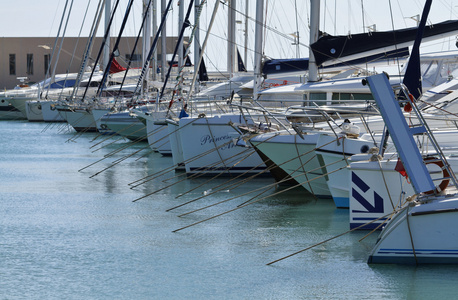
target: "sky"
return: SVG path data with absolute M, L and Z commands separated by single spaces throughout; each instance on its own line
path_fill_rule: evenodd
M 416 26 L 416 22 L 412 17 L 421 14 L 425 0 L 321 0 L 320 30 L 333 35 L 344 35 L 351 33 L 367 32 L 369 27 L 382 31 Z M 266 57 L 277 58 L 308 57 L 308 28 L 310 4 L 308 0 L 265 0 L 265 36 L 263 52 Z M 24 0 L 13 3 L 9 0 L 0 0 L 3 15 L 0 19 L 0 37 L 23 37 L 31 36 L 56 37 L 66 1 L 70 6 L 71 0 Z M 226 64 L 221 54 L 226 46 L 227 5 L 221 4 L 210 39 L 207 51 L 209 67 L 225 68 Z M 95 13 L 95 9 L 99 0 L 73 0 L 73 5 L 65 36 L 77 36 L 81 30 L 83 36 L 88 35 Z M 458 0 L 434 0 L 429 17 L 429 23 L 435 23 L 458 18 Z M 256 0 L 249 0 L 248 41 L 248 58 L 246 64 L 251 68 L 254 54 L 254 18 L 256 6 Z M 237 16 L 237 40 L 242 56 L 244 56 L 243 47 L 245 40 L 244 24 L 245 20 L 245 0 L 236 0 L 236 10 L 240 12 Z M 134 0 L 133 9 L 124 35 L 136 36 L 141 20 L 142 0 Z M 422 52 L 431 52 L 455 49 L 456 37 L 429 43 L 423 46 Z M 215 0 L 209 0 L 203 7 L 201 18 L 201 41 L 205 35 L 213 9 Z M 178 33 L 178 0 L 172 3 L 173 13 L 168 17 L 167 29 L 168 33 Z M 112 34 L 118 32 L 128 0 L 120 0 L 119 8 L 115 18 Z M 295 46 L 292 33 L 299 31 L 299 47 Z M 86 8 L 88 12 L 85 22 L 83 23 Z M 190 0 L 181 0 L 187 6 Z M 103 36 L 103 31 L 99 30 L 99 36 Z M 185 34 L 189 36 L 190 28 Z

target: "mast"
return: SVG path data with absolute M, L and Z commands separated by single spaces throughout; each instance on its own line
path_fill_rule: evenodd
M 264 20 L 263 22 L 264 0 L 256 0 L 256 15 L 255 44 L 254 67 L 254 77 L 253 98 L 256 100 L 258 96 L 258 90 L 260 85 L 261 79 L 261 74 L 262 52 L 262 35 Z
M 197 65 L 199 69 L 201 66 L 202 61 L 204 52 L 214 23 L 220 2 L 221 1 L 215 1 L 215 4 L 210 23 L 208 27 L 207 32 L 202 45 L 202 49 L 200 51 L 199 57 L 197 61 L 195 61 L 195 65 Z M 188 101 L 193 91 L 193 87 L 196 81 L 197 75 L 198 77 L 198 73 L 197 70 L 194 74 L 191 84 L 189 92 L 187 96 L 187 100 L 185 101 Z
M 140 75 L 135 89 L 134 94 L 136 94 L 145 74 L 147 71 L 149 67 L 149 61 L 150 61 L 157 44 L 158 40 L 158 34 L 155 34 L 154 37 L 152 44 L 145 63 L 142 68 L 141 74 Z M 166 7 L 165 5 L 161 8 L 163 9 L 163 13 L 161 17 L 161 21 L 158 30 L 158 32 L 162 32 L 169 11 L 172 4 L 173 0 L 169 0 L 169 1 Z M 165 55 L 161 55 L 163 56 L 163 61 Z M 164 68 L 164 65 L 161 67 Z
M 314 44 L 318 39 L 319 34 L 320 0 L 311 0 L 310 25 L 310 45 Z M 309 46 L 309 68 L 308 81 L 313 82 L 318 81 L 318 70 L 313 52 Z
M 101 47 L 99 51 L 95 60 L 95 65 L 99 62 L 101 54 L 102 54 L 104 45 L 109 37 L 108 34 L 111 27 L 112 21 L 115 13 L 119 4 L 119 0 L 117 0 L 112 12 L 109 23 L 108 24 L 103 38 Z M 87 85 L 83 94 L 82 98 L 83 100 L 86 96 L 89 86 L 90 85 Z M 94 69 L 93 67 L 88 81 L 90 82 L 92 78 L 95 71 L 95 67 Z
M 300 58 L 300 38 L 299 31 L 298 18 L 297 13 L 298 15 L 297 8 L 297 0 L 294 1 L 295 8 L 295 12 L 296 28 L 296 32 L 294 33 L 295 37 L 296 53 L 296 58 Z
M 57 52 L 57 56 L 55 61 L 54 63 L 53 70 L 51 75 L 52 81 L 55 77 L 56 69 L 57 68 L 57 64 L 59 60 L 60 53 L 62 49 L 64 39 L 69 20 L 73 5 L 73 1 L 71 1 L 64 27 L 61 40 L 60 41 L 59 48 Z M 48 96 L 49 90 L 51 85 L 49 83 L 46 93 L 46 97 Z M 68 0 L 67 2 L 64 9 L 64 14 L 62 18 L 62 22 L 63 22 L 66 8 L 67 6 Z
M 158 35 L 157 28 L 157 1 L 153 0 L 152 5 L 152 31 L 154 35 Z M 153 53 L 152 68 L 152 80 L 157 80 L 157 65 L 158 67 L 157 58 L 157 48 L 155 48 Z M 147 56 L 147 52 L 145 52 L 145 56 Z
M 108 78 L 109 71 L 111 67 L 113 61 L 118 54 L 119 52 L 119 44 L 124 30 L 127 22 L 128 17 L 130 13 L 133 3 L 134 0 L 129 0 L 129 1 L 119 32 L 114 46 L 113 49 L 110 54 L 109 62 L 104 72 L 102 80 L 99 86 L 97 91 L 97 95 L 100 97 L 103 88 Z
M 200 4 L 200 0 L 195 0 L 195 14 L 194 12 L 195 18 L 195 25 L 196 29 L 194 32 L 194 73 L 198 75 L 200 64 L 201 63 L 198 63 L 201 52 L 200 49 L 200 37 L 199 30 L 200 32 L 199 23 L 199 16 Z M 197 85 L 196 84 L 195 88 L 196 93 L 199 89 Z M 191 91 L 188 92 L 191 93 Z
M 80 68 L 76 80 L 75 85 L 70 98 L 73 100 L 79 88 L 80 83 L 85 72 L 90 56 L 92 52 L 94 42 L 98 28 L 102 19 L 103 12 L 105 7 L 104 3 L 106 3 L 105 0 L 101 0 L 97 6 L 96 17 L 94 20 L 90 31 L 89 38 L 86 44 L 84 55 L 81 61 Z
M 185 25 L 190 25 L 189 20 L 190 14 L 192 10 L 192 6 L 194 2 L 193 1 L 195 0 L 190 0 L 190 1 L 182 27 L 179 33 L 178 37 L 178 41 L 171 59 L 172 63 L 173 62 L 178 52 L 183 52 L 183 48 L 179 49 L 180 45 L 179 41 L 183 39 L 184 31 L 185 30 L 187 26 Z M 160 99 L 162 99 L 168 79 L 169 79 L 172 68 L 172 64 L 170 64 L 169 68 L 168 66 L 168 71 L 163 84 L 159 98 Z M 181 68 L 179 68 L 180 72 Z
M 166 26 L 163 26 L 161 32 L 161 80 L 165 82 L 166 72 L 166 68 L 167 62 L 166 58 L 167 52 L 167 41 Z M 166 0 L 161 0 L 161 16 L 164 16 L 167 12 L 167 7 Z
M 181 32 L 183 28 L 184 24 L 184 1 L 182 0 L 178 2 L 179 7 L 179 11 L 178 24 L 179 32 Z M 178 42 L 178 70 L 181 70 L 184 61 L 183 44 L 183 39 L 179 39 Z M 172 63 L 173 65 L 173 60 Z
M 139 31 L 132 49 L 128 63 L 124 73 L 124 76 L 119 88 L 118 95 L 120 95 L 123 85 L 124 87 L 125 80 L 130 69 L 132 61 L 132 59 L 136 51 L 138 43 L 140 38 L 144 33 L 144 29 L 147 17 L 148 17 L 147 14 L 143 14 L 142 21 Z M 145 11 L 149 10 L 153 1 L 154 0 L 148 0 L 148 2 Z M 148 83 L 144 82 L 143 86 L 147 88 L 147 84 Z M 143 59 L 144 63 L 148 63 L 147 59 Z M 148 53 L 146 53 L 144 57 L 148 57 Z
M 105 23 L 105 30 L 107 34 L 107 38 L 103 49 L 103 58 L 102 65 L 106 67 L 109 63 L 110 51 L 111 32 L 110 28 L 111 10 L 111 0 L 106 0 L 105 5 L 105 19 L 104 17 Z
M 244 39 L 244 61 L 246 65 L 248 61 L 248 22 L 249 4 L 249 0 L 246 0 L 245 3 L 245 23 L 244 34 L 245 32 Z
M 66 2 L 60 23 L 54 45 L 52 48 L 52 52 L 50 58 L 47 71 L 46 70 L 46 75 L 45 79 L 47 79 L 50 77 L 52 78 L 54 76 L 50 71 L 53 60 L 54 60 L 54 65 L 57 65 L 57 61 L 59 61 L 54 57 L 56 49 L 57 49 L 57 45 L 61 31 L 62 27 L 64 21 L 68 3 L 68 1 L 66 1 Z
M 143 32 L 142 43 L 143 41 L 142 54 L 142 62 L 143 66 L 146 62 L 145 60 L 147 59 L 148 52 L 151 46 L 151 27 L 152 23 L 151 18 L 152 20 L 151 11 L 151 7 L 152 6 L 148 5 L 149 0 L 143 0 L 143 13 L 145 17 L 145 26 Z M 146 83 L 148 82 L 149 78 L 149 72 L 146 72 L 144 77 L 143 80 L 143 88 L 147 88 Z M 154 70 L 153 68 L 153 72 L 154 74 Z
M 228 17 L 228 47 L 227 45 L 228 50 L 227 55 L 227 70 L 231 75 L 237 72 L 237 61 L 236 46 L 235 33 L 236 31 L 235 26 L 236 24 L 235 20 L 236 4 L 236 0 L 229 0 Z

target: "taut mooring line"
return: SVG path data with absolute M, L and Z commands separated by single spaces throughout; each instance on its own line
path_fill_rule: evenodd
M 214 216 L 208 218 L 191 224 L 181 228 L 171 231 L 173 232 L 177 232 L 182 230 L 193 226 L 204 222 L 237 210 L 247 206 L 258 202 L 270 197 L 275 196 L 279 194 L 298 187 L 299 186 L 303 184 L 302 182 L 301 184 L 295 185 L 288 188 L 280 192 L 275 193 L 258 199 L 232 209 Z M 238 196 L 237 196 L 230 199 L 224 200 L 218 203 L 208 206 L 209 207 L 240 197 Z M 311 181 L 315 180 L 321 177 L 326 176 L 324 175 L 313 178 L 313 179 L 309 180 Z M 245 194 L 247 194 L 251 193 L 260 189 L 257 189 L 249 192 Z M 204 209 L 205 208 L 203 208 L 193 211 L 193 212 Z M 341 169 L 337 169 L 333 171 L 334 172 L 335 172 Z M 333 173 L 331 172 L 330 172 L 326 174 L 328 174 Z M 188 214 L 192 212 L 187 213 Z
M 303 252 L 310 249 L 323 244 L 337 238 L 366 226 L 375 222 L 379 220 L 387 217 L 393 214 L 398 211 L 400 211 L 400 208 L 399 210 L 391 212 L 390 213 L 366 223 L 335 236 L 320 242 L 308 247 L 291 254 L 288 255 L 276 260 L 270 262 L 265 265 L 270 265 Z

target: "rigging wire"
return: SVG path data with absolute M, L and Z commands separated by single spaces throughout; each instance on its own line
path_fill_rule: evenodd
M 393 15 L 392 6 L 391 0 L 387 1 L 389 2 L 390 15 L 392 27 L 393 33 L 394 34 L 395 27 L 394 24 L 394 19 Z M 401 69 L 399 59 L 396 59 L 396 63 L 398 71 L 398 75 L 401 75 Z M 397 44 L 395 42 L 394 46 L 396 51 L 398 50 Z
M 70 62 L 66 71 L 67 76 L 70 73 L 70 68 L 73 64 L 74 58 L 76 57 L 76 53 L 77 49 L 81 36 L 82 32 L 86 19 L 87 15 L 91 2 L 91 0 L 89 0 L 84 15 L 80 29 L 74 48 L 71 58 Z M 63 97 L 64 89 L 62 88 L 61 92 L 58 97 L 59 99 Z M 65 82 L 67 81 L 67 77 L 65 78 Z M 100 6 L 100 2 L 99 0 L 99 4 Z M 77 88 L 76 85 L 75 88 Z
M 58 11 L 61 4 L 61 1 L 63 0 L 59 0 L 59 2 L 56 6 L 56 8 L 53 19 L 51 23 L 51 24 L 48 36 L 51 36 L 51 33 L 54 28 L 55 28 L 54 24 L 56 20 L 57 14 L 58 16 Z
M 275 28 L 272 27 L 265 24 L 262 24 L 262 25 L 266 31 L 268 30 L 275 33 L 284 38 L 290 41 L 294 41 L 294 39 L 290 36 L 286 34 L 281 32 Z M 358 70 L 364 71 L 364 68 L 358 67 L 360 66 L 353 65 L 340 59 L 335 59 L 337 63 L 338 62 L 341 63 L 346 66 L 353 69 Z M 212 33 L 210 33 L 210 35 L 218 39 L 225 40 L 222 36 Z M 256 24 L 257 22 L 253 17 L 247 16 L 248 19 Z M 310 46 L 305 44 L 301 42 L 299 42 L 300 45 L 305 47 L 309 50 Z M 238 13 L 245 16 L 246 15 L 242 12 L 237 10 L 234 10 Z M 248 49 L 250 52 L 255 53 L 256 49 Z M 209 61 L 214 67 L 215 65 L 210 59 Z M 228 4 L 224 3 L 221 3 L 223 6 Z M 242 45 L 235 43 L 239 46 L 241 46 Z M 206 32 L 203 28 L 202 31 Z M 208 57 L 207 54 L 206 57 Z M 399 72 L 401 72 L 400 69 Z
M 403 12 L 400 5 L 399 0 L 395 1 L 397 2 L 399 12 L 401 13 L 402 19 L 404 23 L 404 26 L 407 27 L 408 27 L 407 24 L 406 19 L 407 19 L 403 13 Z M 390 10 L 391 8 L 391 2 L 390 4 Z M 418 8 L 418 3 L 416 3 L 417 5 Z M 394 31 L 394 26 L 393 29 Z

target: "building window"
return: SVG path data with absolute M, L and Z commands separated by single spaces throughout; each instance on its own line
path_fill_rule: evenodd
M 9 54 L 9 74 L 12 75 L 16 75 L 16 55 L 14 54 Z
M 126 54 L 126 60 L 129 61 L 140 61 L 142 60 L 142 56 L 141 54 L 137 54 L 129 55 L 131 54 Z
M 50 54 L 45 54 L 44 57 L 44 71 L 45 77 L 48 73 L 48 69 L 50 69 Z
M 29 75 L 33 75 L 34 70 L 33 69 L 33 54 L 27 54 L 27 69 L 26 74 Z

